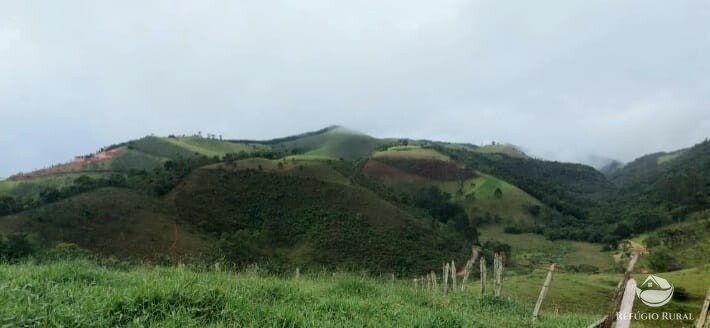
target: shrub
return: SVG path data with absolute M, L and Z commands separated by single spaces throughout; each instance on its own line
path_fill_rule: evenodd
M 660 247 L 655 249 L 649 256 L 649 265 L 652 270 L 657 271 L 663 271 L 676 270 L 680 268 L 679 264 L 675 262 L 674 258 L 671 253 L 670 250 L 664 247 Z
M 589 273 L 598 273 L 600 269 L 596 266 L 588 264 L 580 264 L 578 265 L 572 265 L 568 266 L 568 270 L 572 272 Z
M 55 260 L 63 260 L 89 257 L 91 254 L 91 252 L 85 249 L 84 249 L 73 243 L 66 243 L 60 242 L 53 247 L 42 252 L 39 255 L 40 260 L 54 261 Z
M 651 248 L 661 245 L 661 241 L 658 237 L 654 236 L 650 236 L 644 240 L 644 243 L 646 247 L 650 249 Z
M 12 261 L 29 256 L 35 252 L 35 247 L 33 243 L 29 240 L 26 234 L 22 234 L 16 233 L 17 234 L 12 234 L 4 238 L 0 235 L 0 258 Z

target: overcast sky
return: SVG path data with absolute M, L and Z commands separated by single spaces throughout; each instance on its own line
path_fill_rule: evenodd
M 710 126 L 710 1 L 626 0 L 490 1 L 427 0 L 317 1 L 22 1 L 0 0 L 0 177 L 61 162 L 110 144 L 151 134 L 209 132 L 233 138 L 272 138 L 339 124 L 379 137 L 407 137 L 482 143 L 492 140 L 516 144 L 535 156 L 566 161 L 584 161 L 589 154 L 627 161 L 646 153 L 689 146 L 709 136 Z

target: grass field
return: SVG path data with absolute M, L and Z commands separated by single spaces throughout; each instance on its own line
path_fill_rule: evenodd
M 568 312 L 572 313 L 585 312 L 591 312 L 601 314 L 605 312 L 617 283 L 621 277 L 621 273 L 615 274 L 609 273 L 601 274 L 560 273 L 556 273 L 551 286 L 546 303 L 549 309 L 558 308 L 561 313 Z M 705 293 L 710 285 L 710 264 L 703 267 L 667 273 L 656 273 L 672 283 L 676 289 L 682 288 L 688 293 L 688 299 L 684 301 L 674 300 L 660 308 L 653 308 L 646 306 L 637 299 L 634 305 L 634 311 L 642 313 L 674 312 L 681 313 L 692 313 L 694 319 L 699 314 Z M 507 277 L 504 283 L 504 289 L 506 289 L 517 298 L 525 302 L 534 302 L 538 295 L 540 288 L 540 284 L 545 278 L 546 273 L 542 269 L 530 274 Z M 657 321 L 653 322 L 645 321 L 632 322 L 632 327 L 688 327 L 692 326 L 692 321 L 679 322 L 675 321 Z M 632 277 L 640 284 L 648 275 L 641 273 L 635 273 Z
M 598 318 L 604 313 L 621 274 L 584 274 L 556 273 L 538 322 L 533 323 L 529 317 L 545 273 L 542 269 L 526 275 L 510 275 L 505 278 L 501 302 L 488 295 L 481 297 L 476 276 L 470 279 L 464 290 L 448 294 L 415 288 L 409 279 L 370 278 L 350 273 L 305 272 L 299 277 L 269 275 L 254 267 L 241 272 L 221 272 L 214 267 L 198 269 L 149 266 L 135 266 L 103 267 L 87 260 L 67 260 L 48 264 L 0 264 L 0 290 L 4 291 L 0 303 L 0 325 L 6 326 L 135 327 L 149 326 L 164 327 L 480 327 L 584 327 Z M 663 311 L 698 314 L 706 286 L 710 283 L 710 267 L 660 274 L 688 292 L 687 301 L 673 301 L 661 308 L 652 309 L 636 301 L 634 310 L 643 313 Z M 690 326 L 693 321 L 634 321 L 633 327 L 673 327 Z M 644 274 L 634 274 L 636 280 L 645 278 Z
M 259 144 L 254 144 L 238 143 L 205 138 L 192 136 L 190 137 L 162 138 L 164 140 L 175 145 L 179 146 L 192 152 L 202 154 L 209 157 L 216 156 L 221 157 L 228 153 L 250 152 L 258 150 L 266 150 L 270 147 Z
M 431 179 L 410 172 L 406 172 L 400 169 L 379 161 L 369 161 L 365 167 L 365 173 L 380 178 L 384 184 L 397 190 L 412 194 L 425 185 L 433 185 L 453 196 L 452 200 L 462 205 L 471 216 L 475 213 L 495 215 L 501 218 L 500 224 L 506 225 L 520 224 L 529 225 L 536 219 L 528 211 L 529 206 L 541 206 L 544 215 L 545 208 L 542 203 L 517 187 L 495 177 L 478 172 L 474 177 L 461 181 L 446 181 Z M 411 150 L 405 151 L 396 151 L 378 152 L 379 157 L 394 158 L 390 156 L 410 156 Z M 495 189 L 500 189 L 502 193 L 500 198 L 494 196 Z M 416 149 L 416 151 L 432 151 L 437 154 L 434 150 L 426 149 Z M 380 153 L 393 153 L 391 155 Z
M 523 152 L 510 145 L 500 144 L 492 144 L 490 145 L 486 145 L 476 148 L 474 151 L 481 153 L 504 154 L 511 157 L 522 158 L 527 158 L 528 156 Z
M 512 254 L 511 265 L 521 268 L 542 268 L 547 264 L 554 262 L 560 264 L 563 268 L 567 266 L 585 264 L 596 266 L 600 271 L 611 270 L 614 263 L 611 252 L 600 252 L 602 245 L 583 242 L 561 240 L 551 241 L 541 235 L 529 233 L 517 234 L 504 234 L 502 226 L 492 225 L 479 228 L 481 242 L 490 241 L 499 241 L 510 245 Z
M 449 157 L 445 155 L 440 153 L 434 149 L 422 148 L 418 146 L 398 146 L 394 147 L 390 147 L 388 150 L 384 151 L 375 152 L 372 156 L 374 158 L 383 158 L 406 159 L 427 159 L 443 161 L 450 161 Z
M 28 197 L 34 197 L 38 196 L 40 192 L 46 188 L 51 187 L 60 188 L 72 185 L 74 180 L 80 176 L 85 175 L 94 178 L 104 177 L 105 173 L 89 172 L 85 172 L 83 173 L 74 173 L 56 174 L 17 181 L 13 180 L 6 180 L 0 181 L 0 194 L 5 193 L 15 196 Z
M 111 160 L 110 167 L 112 170 L 119 171 L 142 170 L 150 170 L 163 164 L 168 158 L 159 157 L 133 149 L 127 149 L 119 154 Z
M 515 186 L 497 178 L 489 175 L 479 173 L 478 177 L 464 182 L 463 191 L 462 195 L 456 196 L 454 200 L 459 202 L 470 212 L 480 212 L 489 213 L 500 216 L 502 219 L 501 223 L 511 225 L 529 224 L 536 219 L 526 210 L 531 206 L 539 206 L 544 209 L 545 207 L 542 203 L 522 190 Z M 500 189 L 502 193 L 500 198 L 495 197 L 495 189 Z M 451 195 L 457 195 L 454 191 Z
M 690 216 L 685 222 L 677 223 L 646 233 L 634 237 L 631 241 L 637 245 L 645 245 L 645 241 L 649 236 L 656 235 L 665 231 L 681 232 L 687 236 L 692 236 L 685 242 L 671 248 L 673 255 L 673 260 L 684 268 L 704 265 L 708 263 L 708 254 L 710 254 L 710 209 Z M 640 264 L 644 266 L 648 265 L 648 258 L 642 258 Z M 657 248 L 653 247 L 647 250 L 651 253 L 657 251 Z
M 409 280 L 392 282 L 387 279 L 364 278 L 348 274 L 303 275 L 299 280 L 289 277 L 260 276 L 256 273 L 196 272 L 185 269 L 146 266 L 119 270 L 100 267 L 86 261 L 74 261 L 40 265 L 30 264 L 0 265 L 0 289 L 3 293 L 0 303 L 0 324 L 4 326 L 135 327 L 151 326 L 162 327 L 445 327 L 518 327 L 533 326 L 530 317 L 532 303 L 513 300 L 496 301 L 490 297 L 478 297 L 472 294 L 475 288 L 470 288 L 465 292 L 445 295 L 440 292 L 415 290 Z M 580 327 L 594 320 L 595 315 L 563 313 L 544 317 L 534 327 Z

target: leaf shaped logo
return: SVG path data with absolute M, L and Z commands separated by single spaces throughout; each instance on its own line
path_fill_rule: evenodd
M 652 307 L 659 307 L 664 305 L 670 301 L 673 295 L 674 287 L 666 279 L 653 275 L 649 275 L 643 283 L 636 288 L 636 294 L 642 301 L 645 305 Z

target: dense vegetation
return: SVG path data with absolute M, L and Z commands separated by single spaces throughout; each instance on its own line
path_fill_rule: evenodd
M 180 219 L 221 240 L 218 244 L 219 252 L 225 259 L 239 264 L 264 263 L 277 267 L 281 265 L 322 266 L 354 269 L 363 267 L 376 273 L 394 269 L 398 274 L 411 273 L 438 266 L 441 258 L 465 258 L 469 244 L 457 229 L 435 221 L 416 218 L 360 187 L 352 187 L 306 178 L 287 176 L 255 170 L 197 170 L 176 193 L 175 200 Z
M 682 220 L 691 213 L 708 208 L 710 200 L 710 143 L 706 141 L 689 149 L 669 155 L 662 153 L 646 156 L 616 171 L 611 177 L 613 184 L 600 173 L 583 165 L 552 162 L 523 158 L 515 158 L 499 154 L 480 154 L 460 148 L 436 148 L 474 169 L 495 175 L 513 183 L 535 197 L 554 210 L 537 226 L 511 227 L 507 230 L 512 233 L 529 232 L 541 233 L 552 239 L 571 239 L 605 243 L 614 247 L 619 240 Z

